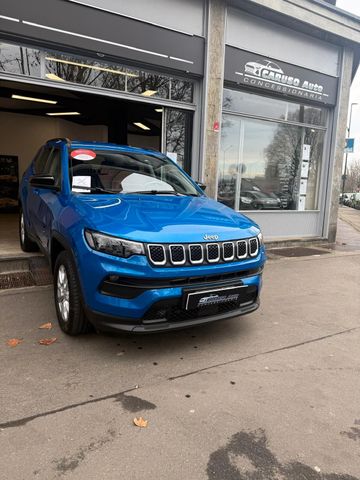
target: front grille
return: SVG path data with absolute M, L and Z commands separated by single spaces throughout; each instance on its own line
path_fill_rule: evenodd
M 180 265 L 185 263 L 186 259 L 185 254 L 185 249 L 183 245 L 170 245 L 169 249 L 170 251 L 170 259 L 173 265 Z
M 249 240 L 250 254 L 251 257 L 255 257 L 258 253 L 258 240 L 257 238 L 253 238 Z
M 219 244 L 215 243 L 211 243 L 213 244 L 207 244 L 207 261 L 211 263 L 218 262 L 220 258 L 220 251 Z
M 190 263 L 195 264 L 202 263 L 204 258 L 203 249 L 201 244 L 193 244 L 189 246 L 189 255 Z
M 147 251 L 148 257 L 153 266 L 171 266 L 209 264 L 213 264 L 243 260 L 250 257 L 253 258 L 258 255 L 260 248 L 257 237 L 235 241 L 205 243 L 193 244 L 147 244 Z
M 223 259 L 226 261 L 230 261 L 234 259 L 235 251 L 233 242 L 225 242 L 227 243 L 223 243 Z
M 149 245 L 148 247 L 149 257 L 152 263 L 156 265 L 163 265 L 167 262 L 166 261 L 165 249 L 163 245 Z
M 237 242 L 237 257 L 240 259 L 246 258 L 248 253 L 247 242 L 244 240 Z

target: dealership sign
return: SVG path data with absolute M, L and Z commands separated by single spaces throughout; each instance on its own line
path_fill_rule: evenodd
M 270 90 L 279 93 L 304 99 L 333 105 L 336 103 L 337 83 L 337 78 L 290 64 L 278 61 L 249 52 L 227 46 L 226 48 L 225 71 L 225 80 L 232 82 L 266 90 Z

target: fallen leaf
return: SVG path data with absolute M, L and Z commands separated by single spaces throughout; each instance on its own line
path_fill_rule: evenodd
M 8 340 L 7 340 L 6 344 L 11 347 L 15 347 L 19 344 L 23 342 L 23 340 L 18 338 L 13 338 Z
M 51 338 L 44 338 L 40 340 L 39 339 L 39 344 L 42 345 L 50 345 L 56 342 L 57 340 L 57 338 L 55 337 Z
M 138 418 L 134 418 L 134 420 L 133 421 L 136 426 L 142 428 L 146 428 L 148 425 L 148 421 L 143 419 L 144 418 L 140 417 Z
M 52 328 L 52 323 L 50 322 L 46 322 L 48 323 L 45 323 L 39 326 L 39 329 L 48 329 L 48 330 Z

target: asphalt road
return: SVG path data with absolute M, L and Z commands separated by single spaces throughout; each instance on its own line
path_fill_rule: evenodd
M 0 293 L 0 480 L 61 479 L 240 480 L 360 480 L 360 292 L 360 256 L 359 252 L 338 252 L 321 256 L 274 260 L 268 263 L 265 274 L 261 309 L 248 316 L 182 332 L 145 336 L 117 336 L 93 334 L 76 338 L 65 337 L 56 326 L 50 287 Z M 141 416 L 148 421 L 148 428 L 134 427 L 133 418 Z M 22 338 L 24 342 L 13 348 L 6 346 L 6 340 L 14 337 Z M 37 341 L 44 337 L 57 337 L 56 343 L 42 347 Z M 51 320 L 55 327 L 49 331 L 38 330 L 40 325 Z

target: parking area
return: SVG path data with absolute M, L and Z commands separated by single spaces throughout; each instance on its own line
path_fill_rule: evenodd
M 1 366 L 0 479 L 116 479 L 305 480 L 354 480 L 360 478 L 359 446 L 360 442 L 359 372 L 360 316 L 360 255 L 358 250 L 352 249 L 307 257 L 292 258 L 276 257 L 266 265 L 261 309 L 251 315 L 185 331 L 145 336 L 114 336 L 96 333 L 76 338 L 65 337 L 56 326 L 51 287 L 38 287 L 0 292 L 1 331 L 0 360 Z M 134 417 L 142 417 L 149 422 L 146 428 L 135 427 Z M 57 338 L 53 344 L 46 346 L 38 343 L 41 338 Z M 15 348 L 5 344 L 10 338 L 23 339 Z M 38 328 L 47 321 L 53 324 L 51 331 Z

